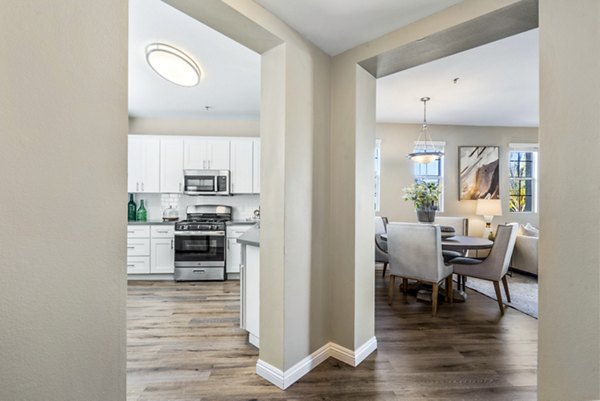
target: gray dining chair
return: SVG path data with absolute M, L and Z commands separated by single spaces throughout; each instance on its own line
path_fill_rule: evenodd
M 392 305 L 395 289 L 395 278 L 400 277 L 403 281 L 402 285 L 404 294 L 406 295 L 408 279 L 410 279 L 432 284 L 432 316 L 437 315 L 439 285 L 442 281 L 446 280 L 446 301 L 452 303 L 452 280 L 453 266 L 444 262 L 442 254 L 440 225 L 405 223 L 389 223 L 387 227 L 388 249 L 390 261 L 390 281 L 388 291 L 388 304 Z
M 454 266 L 454 273 L 460 275 L 477 278 L 493 282 L 498 304 L 500 309 L 501 315 L 504 315 L 504 306 L 500 289 L 500 281 L 502 281 L 508 302 L 511 302 L 509 289 L 508 285 L 507 274 L 516 239 L 518 223 L 510 223 L 506 225 L 499 225 L 497 231 L 493 246 L 488 256 L 484 260 L 467 257 L 459 257 L 455 258 L 450 261 Z
M 387 246 L 387 242 L 381 238 L 381 235 L 387 233 L 387 218 L 378 216 L 375 216 L 375 262 L 383 263 L 383 272 L 382 276 L 384 277 L 389 263 L 388 251 Z

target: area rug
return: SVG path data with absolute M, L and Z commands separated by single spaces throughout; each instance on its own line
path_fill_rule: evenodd
M 538 317 L 538 285 L 537 278 L 512 271 L 512 276 L 508 276 L 509 288 L 512 303 L 507 303 L 502 284 L 501 287 L 503 300 L 507 306 L 524 313 L 537 319 Z M 487 281 L 469 277 L 466 284 L 468 288 L 472 289 L 489 297 L 496 300 L 495 292 L 493 283 Z

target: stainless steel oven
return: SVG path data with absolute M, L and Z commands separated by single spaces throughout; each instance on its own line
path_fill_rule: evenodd
M 230 170 L 190 170 L 186 169 L 184 172 L 184 193 L 188 195 L 230 195 Z
M 188 219 L 175 224 L 175 281 L 183 281 L 225 280 L 226 246 L 225 223 L 231 219 L 231 208 L 227 206 L 203 205 L 188 206 L 187 214 Z

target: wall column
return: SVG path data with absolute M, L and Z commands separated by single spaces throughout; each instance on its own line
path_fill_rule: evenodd
M 572 2 L 547 0 L 539 3 L 540 27 L 540 212 L 541 230 L 539 248 L 539 344 L 538 399 L 546 401 L 600 399 L 600 210 L 598 206 L 600 195 L 600 65 L 600 2 L 593 0 Z

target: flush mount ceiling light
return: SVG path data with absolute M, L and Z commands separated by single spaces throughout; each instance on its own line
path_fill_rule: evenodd
M 418 163 L 430 163 L 444 155 L 444 152 L 436 149 L 429 134 L 426 118 L 426 102 L 430 100 L 430 97 L 424 97 L 420 99 L 423 103 L 424 107 L 424 115 L 422 127 L 416 144 L 413 152 L 408 154 L 407 157 Z
M 200 81 L 201 71 L 197 63 L 188 55 L 182 51 L 170 45 L 159 43 L 152 43 L 146 47 L 146 58 L 148 63 L 153 70 L 164 79 L 181 86 L 190 87 L 197 85 Z

